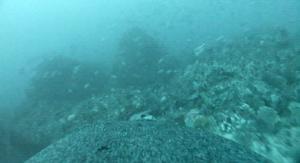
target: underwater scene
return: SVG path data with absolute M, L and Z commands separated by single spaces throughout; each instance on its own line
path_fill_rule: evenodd
M 300 1 L 296 0 L 99 0 L 80 0 L 67 1 L 59 0 L 0 0 L 0 163 L 143 163 L 171 163 L 175 162 L 202 163 L 300 163 Z

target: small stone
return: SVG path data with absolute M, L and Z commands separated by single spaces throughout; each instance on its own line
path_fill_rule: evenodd
M 199 94 L 197 93 L 192 94 L 189 98 L 189 100 L 194 100 L 198 98 L 199 96 Z
M 299 112 L 300 114 L 300 103 L 296 102 L 291 102 L 288 107 L 289 110 L 293 113 L 298 113 Z
M 149 111 L 143 111 L 145 112 L 141 112 L 133 115 L 129 118 L 130 121 L 145 120 L 155 120 L 157 119 L 153 116 L 149 114 Z
M 168 70 L 167 69 L 166 74 L 171 74 L 172 72 L 172 70 Z
M 77 74 L 80 69 L 80 65 L 76 66 L 73 68 L 73 74 Z
M 194 52 L 195 56 L 199 56 L 204 50 L 204 48 L 206 44 L 204 43 L 200 45 L 194 49 Z
M 160 102 L 165 102 L 167 100 L 166 96 L 162 96 L 164 97 L 161 97 Z
M 69 121 L 73 121 L 71 120 L 75 119 L 76 115 L 74 114 L 72 114 L 68 116 L 67 119 Z
M 90 85 L 91 84 L 87 83 L 84 85 L 84 89 L 86 89 L 90 87 Z
M 259 108 L 259 109 L 257 113 L 258 119 L 260 119 L 261 120 L 267 124 L 269 124 L 273 126 L 277 121 L 278 123 L 279 117 L 276 111 L 272 108 L 266 106 L 262 106 L 260 107 Z
M 160 70 L 159 69 L 157 73 L 160 74 L 164 73 L 164 71 L 165 70 L 161 69 Z
M 211 116 L 208 116 L 200 115 L 196 117 L 194 121 L 194 128 L 200 128 L 208 130 L 211 130 L 215 128 L 216 127 L 216 123 L 215 119 Z
M 191 111 L 186 114 L 185 119 L 185 124 L 187 127 L 196 128 L 200 128 L 208 130 L 211 130 L 215 128 L 216 127 L 216 123 L 215 119 L 211 116 L 209 116 L 201 115 L 199 110 L 197 109 L 192 109 Z
M 165 60 L 162 58 L 160 59 L 159 59 L 158 63 L 161 63 Z
M 300 103 L 296 102 L 291 102 L 288 107 L 289 111 L 290 109 L 291 115 L 291 120 L 293 121 L 298 125 L 300 125 Z
M 97 106 L 94 106 L 91 111 L 97 113 L 99 110 Z

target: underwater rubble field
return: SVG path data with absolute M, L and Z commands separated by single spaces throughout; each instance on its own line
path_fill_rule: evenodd
M 189 139 L 191 144 L 199 138 L 193 131 L 199 131 L 223 137 L 239 144 L 244 149 L 250 150 L 274 162 L 300 162 L 300 39 L 295 37 L 285 30 L 280 28 L 258 31 L 249 31 L 231 38 L 222 37 L 210 42 L 203 43 L 193 49 L 190 54 L 181 55 L 186 57 L 185 62 L 177 56 L 173 56 L 154 38 L 139 28 L 133 28 L 124 34 L 120 41 L 118 54 L 111 68 L 104 68 L 94 63 L 87 63 L 62 55 L 44 60 L 37 68 L 27 92 L 27 99 L 22 105 L 22 110 L 17 112 L 9 121 L 14 124 L 14 128 L 8 129 L 4 126 L 0 126 L 0 132 L 10 134 L 10 140 L 0 144 L 7 146 L 6 151 L 0 151 L 3 156 L 11 155 L 15 158 L 1 158 L 3 162 L 14 159 L 15 162 L 26 161 L 31 162 L 48 161 L 44 158 L 52 156 L 51 151 L 63 149 L 58 146 L 66 142 L 70 147 L 67 151 L 73 146 L 69 139 L 73 138 L 79 142 L 86 139 L 72 133 L 87 131 L 91 129 L 81 129 L 89 125 L 102 122 L 121 123 L 121 127 L 115 126 L 111 128 L 107 127 L 108 133 L 122 130 L 122 126 L 130 131 L 131 122 L 134 129 L 145 125 L 137 123 L 150 122 L 144 126 L 150 127 L 149 131 L 143 128 L 139 129 L 163 139 L 165 127 L 157 127 L 155 122 L 165 125 L 169 125 L 170 133 L 176 134 L 181 130 L 183 136 L 189 133 L 196 136 Z M 239 160 L 243 162 L 262 162 L 262 158 L 255 160 Z M 172 153 L 165 146 L 162 150 Z M 84 133 L 88 142 L 88 131 Z M 91 133 L 91 137 L 95 140 L 95 133 Z M 101 150 L 110 149 L 103 145 Z M 74 150 L 82 147 L 74 145 Z M 81 160 L 70 160 L 75 163 Z M 226 158 L 218 158 L 217 162 Z M 148 137 L 142 134 L 143 139 Z M 147 149 L 145 144 L 141 147 Z M 168 135 L 171 139 L 174 135 Z M 100 132 L 105 130 L 101 128 Z

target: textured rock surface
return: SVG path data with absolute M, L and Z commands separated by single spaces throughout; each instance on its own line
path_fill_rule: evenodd
M 25 111 L 15 118 L 14 135 L 22 136 L 27 142 L 43 147 L 49 145 L 84 124 L 93 123 L 98 120 L 140 120 L 144 119 L 162 122 L 168 122 L 178 125 L 209 131 L 248 147 L 275 162 L 295 162 L 300 144 L 298 139 L 300 126 L 299 118 L 300 88 L 300 56 L 299 49 L 295 48 L 296 44 L 279 30 L 257 32 L 247 33 L 235 38 L 222 38 L 210 43 L 204 43 L 195 49 L 195 55 L 191 56 L 193 62 L 183 68 L 176 69 L 173 80 L 169 84 L 149 85 L 142 87 L 130 87 L 122 88 L 112 87 L 104 94 L 94 95 L 75 104 L 71 105 L 66 102 L 62 106 L 48 105 L 38 101 L 36 106 L 28 106 Z M 36 152 L 42 150 L 37 148 Z
M 103 162 L 247 162 L 251 163 L 258 162 L 269 162 L 262 157 L 246 149 L 235 143 L 220 137 L 205 132 L 184 128 L 177 127 L 173 125 L 169 125 L 146 121 L 136 121 L 134 122 L 112 122 L 98 123 L 94 125 L 90 125 L 82 128 L 48 147 L 27 161 L 27 163 L 46 162 Z

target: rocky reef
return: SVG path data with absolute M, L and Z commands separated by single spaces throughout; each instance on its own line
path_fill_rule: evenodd
M 247 32 L 236 37 L 230 38 L 221 37 L 210 43 L 201 43 L 195 48 L 193 56 L 189 56 L 194 62 L 183 67 L 176 67 L 177 63 L 171 59 L 163 59 L 169 57 L 157 42 L 143 31 L 139 29 L 130 30 L 120 41 L 120 56 L 116 58 L 115 67 L 106 79 L 106 73 L 100 73 L 99 77 L 94 78 L 96 69 L 88 68 L 71 60 L 64 62 L 63 73 L 54 70 L 55 74 L 44 72 L 54 72 L 39 68 L 37 75 L 33 80 L 33 90 L 31 96 L 35 104 L 28 102 L 25 109 L 16 116 L 14 122 L 16 127 L 12 131 L 14 135 L 19 135 L 28 142 L 39 148 L 34 148 L 36 153 L 46 146 L 51 145 L 29 161 L 35 161 L 47 156 L 55 157 L 63 154 L 60 152 L 53 156 L 51 152 L 56 149 L 63 153 L 71 150 L 60 146 L 65 143 L 75 148 L 79 148 L 79 144 L 70 144 L 70 138 L 77 140 L 88 140 L 88 129 L 81 131 L 83 126 L 94 124 L 99 121 L 114 121 L 113 130 L 106 128 L 107 133 L 118 134 L 130 133 L 132 127 L 140 123 L 141 130 L 145 130 L 149 127 L 153 135 L 158 134 L 159 140 L 166 131 L 164 127 L 158 127 L 157 124 L 172 124 L 168 130 L 172 130 L 174 125 L 189 128 L 171 131 L 178 134 L 169 136 L 171 140 L 176 139 L 182 135 L 191 139 L 187 140 L 190 144 L 199 143 L 197 135 L 201 137 L 201 132 L 210 133 L 229 139 L 260 154 L 274 162 L 299 162 L 300 132 L 300 56 L 299 43 L 283 29 L 277 29 Z M 114 153 L 105 153 L 111 148 L 100 145 L 100 151 L 104 150 L 105 157 L 109 159 Z M 49 101 L 61 101 L 60 105 L 45 103 L 45 99 Z M 93 137 L 106 136 L 102 131 L 98 135 L 91 132 Z M 56 85 L 60 80 L 66 81 L 66 85 Z M 97 150 L 93 147 L 88 146 L 88 150 Z M 154 121 L 148 123 L 134 121 Z M 80 138 L 80 130 L 85 136 Z M 167 160 L 170 155 L 164 152 Z M 197 159 L 204 158 L 208 155 L 203 155 Z M 118 123 L 125 126 L 118 128 Z M 57 144 L 50 145 L 58 140 L 60 140 Z M 129 141 L 135 141 L 135 139 L 125 139 Z M 101 123 L 100 131 L 104 129 Z M 208 152 L 216 156 L 215 152 Z M 143 129 L 144 123 L 148 126 Z M 70 95 L 68 89 L 72 90 Z M 77 78 L 73 78 L 74 73 Z

